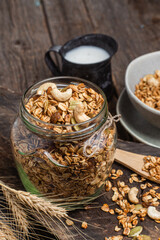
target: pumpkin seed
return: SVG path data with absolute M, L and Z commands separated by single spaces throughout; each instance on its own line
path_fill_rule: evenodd
M 141 233 L 143 229 L 142 226 L 138 226 L 132 229 L 131 230 L 128 236 L 128 237 L 132 237 L 137 236 Z
M 80 101 L 72 100 L 71 102 L 70 100 L 70 104 L 69 108 L 70 110 L 74 110 L 77 105 L 81 103 Z
M 80 129 L 80 127 L 76 125 L 72 127 L 77 131 L 81 130 Z M 71 123 L 74 124 L 76 124 L 76 122 L 74 118 L 72 116 L 71 121 Z
M 136 204 L 135 206 L 135 210 L 139 211 L 139 210 L 143 208 L 144 207 L 140 204 Z

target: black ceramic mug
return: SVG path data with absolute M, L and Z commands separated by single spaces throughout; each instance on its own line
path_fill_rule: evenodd
M 54 76 L 75 76 L 83 78 L 91 81 L 98 85 L 102 88 L 106 95 L 108 100 L 110 100 L 112 96 L 113 90 L 112 79 L 111 64 L 111 60 L 112 56 L 117 52 L 118 46 L 117 42 L 111 37 L 103 34 L 86 34 L 88 35 L 81 36 L 73 39 L 67 42 L 62 46 L 53 46 L 46 52 L 45 56 L 45 60 L 47 65 L 51 71 Z M 109 57 L 102 61 L 93 63 L 83 63 L 85 64 L 71 62 L 66 59 L 65 58 L 66 53 L 75 48 L 81 46 L 85 46 L 95 46 L 101 48 L 105 50 L 109 53 Z M 51 52 L 55 52 L 59 54 L 61 56 L 62 62 L 62 70 L 59 69 L 54 62 L 51 57 Z

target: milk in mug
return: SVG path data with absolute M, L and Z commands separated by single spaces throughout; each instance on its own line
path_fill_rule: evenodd
M 69 51 L 65 54 L 64 58 L 70 62 L 78 64 L 91 64 L 100 62 L 108 59 L 110 56 L 108 52 L 102 48 L 95 46 L 88 45 L 84 45 L 75 48 Z

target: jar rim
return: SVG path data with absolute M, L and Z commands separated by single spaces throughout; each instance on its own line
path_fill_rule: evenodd
M 108 114 L 108 110 L 107 101 L 106 97 L 102 89 L 92 82 L 89 81 L 81 78 L 69 76 L 58 76 L 60 77 L 56 77 L 48 78 L 31 85 L 24 93 L 21 98 L 21 105 L 25 113 L 29 118 L 42 124 L 45 126 L 58 127 L 76 127 L 88 124 L 94 122 L 102 113 L 105 109 L 106 107 L 105 115 L 106 113 L 105 118 L 107 118 Z M 48 123 L 41 120 L 35 117 L 29 113 L 25 106 L 25 101 L 27 93 L 32 90 L 32 88 L 36 89 L 36 85 L 38 88 L 39 86 L 37 85 L 42 84 L 48 81 L 57 80 L 61 80 L 59 79 L 67 80 L 65 79 L 76 81 L 82 83 L 88 84 L 89 85 L 95 89 L 97 89 L 102 96 L 104 100 L 103 104 L 101 109 L 96 116 L 86 121 L 81 123 L 69 124 L 60 124 Z M 30 122 L 28 123 L 32 125 L 35 127 L 35 126 L 39 129 L 47 131 L 45 130 L 54 131 L 52 130 L 46 129 L 37 125 L 35 125 Z M 76 131 L 73 133 L 77 132 L 78 133 L 80 131 Z M 29 120 L 27 119 L 25 118 L 25 120 Z M 64 135 L 66 134 L 64 133 L 63 133 Z M 22 115 L 22 112 L 21 113 Z M 22 119 L 22 116 L 21 117 Z

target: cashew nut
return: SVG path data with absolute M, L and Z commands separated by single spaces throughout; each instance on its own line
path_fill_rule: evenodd
M 128 198 L 131 203 L 137 204 L 139 201 L 137 197 L 138 191 L 139 190 L 135 187 L 132 187 L 128 193 Z
M 152 219 L 156 220 L 160 220 L 160 212 L 156 210 L 157 209 L 153 206 L 149 206 L 147 212 L 148 216 Z
M 159 85 L 159 81 L 153 77 L 152 77 L 148 79 L 148 84 L 152 86 L 158 87 Z
M 51 91 L 52 96 L 58 101 L 62 102 L 66 101 L 71 98 L 72 94 L 72 89 L 70 88 L 68 89 L 64 92 L 59 91 L 59 89 L 55 88 Z
M 46 91 L 50 86 L 52 89 L 57 88 L 56 84 L 49 82 L 47 83 L 45 83 L 40 86 L 37 91 L 38 96 L 39 95 L 43 95 L 44 91 Z
M 91 118 L 87 116 L 84 112 L 84 107 L 83 103 L 81 103 L 77 105 L 74 110 L 74 117 L 77 123 L 85 122 L 86 121 L 90 119 Z

